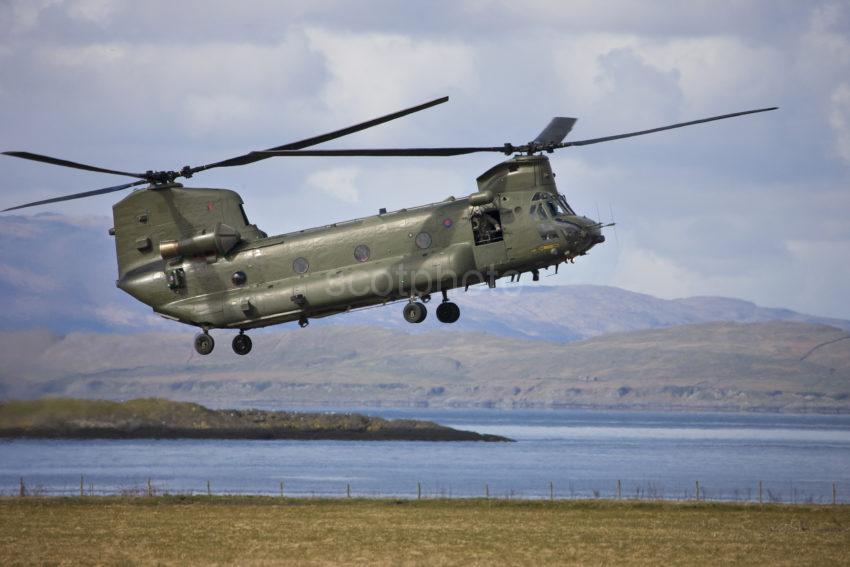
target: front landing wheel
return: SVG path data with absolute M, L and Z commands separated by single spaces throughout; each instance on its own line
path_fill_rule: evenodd
M 247 355 L 251 351 L 252 347 L 252 341 L 249 336 L 241 333 L 234 337 L 232 344 L 233 351 L 237 354 L 242 356 Z
M 213 339 L 209 334 L 204 332 L 196 335 L 194 341 L 194 347 L 197 352 L 202 355 L 208 355 L 213 351 L 215 343 Z
M 403 315 L 406 321 L 410 323 L 421 323 L 427 316 L 427 310 L 424 304 L 417 302 L 410 302 L 403 308 Z

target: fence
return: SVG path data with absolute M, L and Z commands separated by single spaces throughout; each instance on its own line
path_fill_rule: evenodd
M 321 486 L 284 480 L 270 481 L 265 486 L 235 487 L 225 482 L 222 487 L 209 480 L 202 483 L 168 481 L 149 478 L 141 482 L 116 483 L 106 482 L 100 484 L 81 475 L 78 483 L 46 486 L 37 482 L 30 483 L 22 476 L 17 487 L 0 486 L 0 496 L 36 497 L 69 496 L 87 497 L 102 496 L 150 497 L 163 495 L 216 496 L 270 496 L 312 498 L 394 498 L 399 499 L 474 498 L 532 500 L 581 500 L 592 499 L 615 500 L 744 502 L 755 503 L 827 504 L 842 504 L 850 502 L 850 486 L 833 482 L 802 481 L 797 483 L 756 481 L 743 487 L 718 486 L 696 480 L 688 487 L 678 486 L 665 488 L 661 482 L 633 479 L 606 481 L 551 481 L 544 486 L 519 489 L 482 481 L 476 489 L 467 483 L 453 488 L 451 484 L 414 482 L 408 490 L 382 490 L 373 486 L 358 486 L 351 482 L 325 483 Z

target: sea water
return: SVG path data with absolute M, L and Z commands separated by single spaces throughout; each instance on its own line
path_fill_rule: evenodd
M 0 493 L 19 494 L 21 481 L 29 494 L 109 494 L 134 494 L 155 493 L 195 493 L 245 494 L 316 496 L 418 497 L 569 498 L 695 498 L 698 481 L 701 499 L 832 503 L 834 485 L 838 501 L 850 502 L 850 416 L 618 412 L 609 411 L 395 410 L 378 408 L 361 412 L 384 417 L 426 419 L 454 427 L 511 437 L 515 443 L 367 441 L 146 440 L 0 440 Z

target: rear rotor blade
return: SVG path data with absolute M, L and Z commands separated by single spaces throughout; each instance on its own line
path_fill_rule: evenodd
M 779 107 L 764 108 L 739 112 L 696 120 L 647 130 L 591 139 L 567 142 L 558 144 L 558 147 L 582 146 L 642 135 L 683 127 L 707 122 L 719 120 L 750 114 L 775 110 Z
M 146 184 L 148 180 L 142 180 L 121 185 L 115 186 L 79 193 L 53 198 L 42 200 L 21 205 L 5 209 L 1 212 L 4 212 L 40 205 L 51 203 L 71 200 L 104 194 L 123 190 L 135 186 Z
M 446 102 L 450 99 L 446 96 L 435 100 L 386 115 L 335 131 L 275 147 L 263 152 L 253 152 L 240 156 L 206 165 L 189 168 L 187 172 L 189 176 L 200 171 L 220 167 L 229 167 L 248 164 L 272 157 L 268 152 L 287 150 L 297 150 L 315 145 L 361 131 L 405 116 Z
M 576 122 L 575 118 L 555 117 L 536 139 L 528 144 L 517 146 L 506 144 L 502 146 L 486 147 L 407 148 L 346 149 L 312 150 L 295 151 L 291 148 L 279 148 L 251 153 L 263 159 L 267 157 L 322 156 L 332 157 L 338 156 L 452 156 L 483 152 L 496 152 L 508 155 L 512 153 L 534 153 L 542 151 L 551 152 L 556 149 L 574 146 L 582 146 L 636 136 L 718 120 L 756 113 L 774 110 L 779 107 L 771 107 L 717 116 L 646 130 L 593 139 L 567 142 L 561 142 Z
M 256 154 L 266 157 L 318 156 L 375 156 L 379 157 L 402 156 L 450 156 L 461 155 L 479 152 L 506 152 L 504 145 L 497 147 L 466 147 L 444 148 L 399 148 L 377 149 L 342 149 L 320 150 L 302 150 L 298 151 L 284 150 L 278 150 L 255 152 Z
M 135 173 L 98 167 L 53 157 L 28 152 L 18 151 L 8 151 L 2 153 L 9 156 L 62 166 L 72 168 L 96 172 L 100 172 L 139 178 L 147 180 L 147 175 L 142 173 Z
M 539 145 L 548 145 L 561 143 L 571 130 L 576 122 L 577 118 L 555 117 L 550 122 L 538 136 L 533 140 L 532 144 Z

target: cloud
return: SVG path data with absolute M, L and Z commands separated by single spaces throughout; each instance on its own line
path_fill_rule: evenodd
M 318 171 L 309 175 L 306 181 L 307 185 L 314 189 L 334 197 L 346 203 L 357 203 L 360 199 L 359 193 L 356 185 L 356 181 L 359 175 L 359 169 L 351 167 L 343 167 Z
M 0 282 L 4 283 L 13 287 L 30 292 L 39 293 L 45 293 L 54 292 L 60 289 L 61 285 L 58 280 L 47 276 L 35 273 L 28 269 L 5 264 L 0 264 Z
M 147 316 L 140 318 L 138 312 L 132 309 L 128 309 L 120 305 L 112 304 L 98 306 L 94 308 L 94 316 L 111 327 L 136 327 L 151 326 Z
M 831 110 L 829 116 L 829 123 L 835 133 L 835 148 L 838 155 L 848 164 L 850 164 L 850 84 L 846 83 L 841 83 L 832 93 L 830 98 L 831 106 Z
M 306 32 L 311 49 L 322 55 L 329 78 L 322 91 L 322 99 L 331 113 L 351 119 L 356 116 L 376 116 L 445 94 L 461 93 L 470 94 L 478 88 L 474 52 L 470 46 L 455 40 L 425 40 L 401 34 L 387 33 L 341 33 L 319 28 L 308 28 Z
M 798 239 L 788 241 L 786 245 L 790 254 L 793 258 L 795 286 L 788 286 L 782 281 L 782 288 L 792 287 L 794 296 L 793 303 L 799 305 L 807 305 L 812 310 L 828 314 L 832 313 L 836 316 L 843 316 L 847 311 L 835 305 L 836 294 L 845 299 L 850 293 L 850 248 L 845 240 Z M 773 297 L 773 305 L 784 305 L 789 297 Z M 826 278 L 822 275 L 826 273 L 831 275 Z
M 660 3 L 641 0 L 613 0 L 606 2 L 603 10 L 596 0 L 573 0 L 567 3 L 544 0 L 530 0 L 520 3 L 509 0 L 465 0 L 462 4 L 467 12 L 478 21 L 479 28 L 493 27 L 493 20 L 503 25 L 529 29 L 554 28 L 565 34 L 602 31 L 620 33 L 624 32 L 635 33 L 649 37 L 698 36 L 715 34 L 719 32 L 731 34 L 744 32 L 762 35 L 787 32 L 794 22 L 805 14 L 807 8 L 792 0 L 752 0 L 745 2 L 734 0 L 695 0 L 685 3 Z
M 652 295 L 669 299 L 693 295 L 699 292 L 694 276 L 684 267 L 677 264 L 675 260 L 660 255 L 649 249 L 640 248 L 631 243 L 624 246 L 616 272 L 612 279 L 612 285 L 639 292 L 645 292 L 652 289 Z
M 3 22 L 12 35 L 28 32 L 37 26 L 42 15 L 42 12 L 51 7 L 61 3 L 62 0 L 12 0 L 0 8 L 0 13 L 3 17 Z
M 107 24 L 116 10 L 116 6 L 114 0 L 73 0 L 68 3 L 67 11 L 70 17 L 74 19 L 90 22 L 103 26 Z

